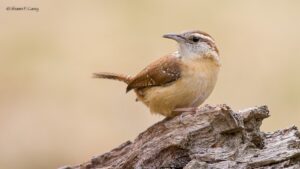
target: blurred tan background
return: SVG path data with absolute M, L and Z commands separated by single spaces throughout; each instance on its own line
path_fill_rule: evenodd
M 0 162 L 1 168 L 18 169 L 56 168 L 68 164 L 76 164 L 87 160 L 93 156 L 106 152 L 127 140 L 132 140 L 142 131 L 164 117 L 151 115 L 146 107 L 140 103 L 136 103 L 134 93 L 125 94 L 125 85 L 120 82 L 91 79 L 91 73 L 98 71 L 109 71 L 135 74 L 149 63 L 162 55 L 173 51 L 176 47 L 175 42 L 161 38 L 161 34 L 191 29 L 199 29 L 208 32 L 216 39 L 221 55 L 223 65 L 216 88 L 206 103 L 215 104 L 225 103 L 237 109 L 266 104 L 271 109 L 271 117 L 264 121 L 262 129 L 266 132 L 295 125 L 300 126 L 300 10 L 300 1 L 295 0 L 283 1 L 268 0 L 264 1 L 235 1 L 190 0 L 174 1 L 170 0 L 134 1 L 93 0 L 89 1 L 63 1 L 5 0 L 0 2 Z M 38 7 L 40 11 L 5 11 L 6 6 L 23 6 Z

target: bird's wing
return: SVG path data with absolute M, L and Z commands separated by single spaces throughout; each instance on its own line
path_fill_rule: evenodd
M 179 58 L 172 55 L 168 55 L 159 59 L 148 66 L 144 69 L 132 79 L 129 83 L 127 87 L 127 92 L 133 89 L 145 88 L 147 87 L 158 86 L 162 86 L 172 82 L 175 81 L 180 78 L 181 73 L 180 64 Z

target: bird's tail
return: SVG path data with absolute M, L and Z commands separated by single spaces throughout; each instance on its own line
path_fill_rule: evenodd
M 94 73 L 93 76 L 94 78 L 98 78 L 109 79 L 121 81 L 126 83 L 127 84 L 129 83 L 132 77 L 129 75 L 125 75 L 113 73 L 103 72 L 99 72 L 101 73 Z

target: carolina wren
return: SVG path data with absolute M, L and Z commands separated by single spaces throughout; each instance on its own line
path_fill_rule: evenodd
M 221 65 L 220 60 L 219 53 L 214 40 L 210 35 L 204 32 L 195 30 L 197 31 L 188 31 L 177 34 L 166 34 L 162 37 L 175 40 L 179 46 L 177 51 L 162 57 L 149 65 L 140 72 L 136 76 L 132 76 L 105 72 L 93 74 L 95 78 L 103 78 L 117 80 L 127 83 L 126 93 L 133 89 L 137 96 L 137 100 L 142 102 L 149 107 L 151 112 L 160 114 L 169 117 L 176 115 L 178 112 L 189 111 L 193 110 L 203 103 L 211 93 L 215 86 L 217 79 L 219 70 Z

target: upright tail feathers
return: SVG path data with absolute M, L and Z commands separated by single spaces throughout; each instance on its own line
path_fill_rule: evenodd
M 118 74 L 105 72 L 101 72 L 99 73 L 94 73 L 93 76 L 94 78 L 98 78 L 109 79 L 121 81 L 126 83 L 127 85 L 130 82 L 131 78 L 131 76 L 127 75 Z

